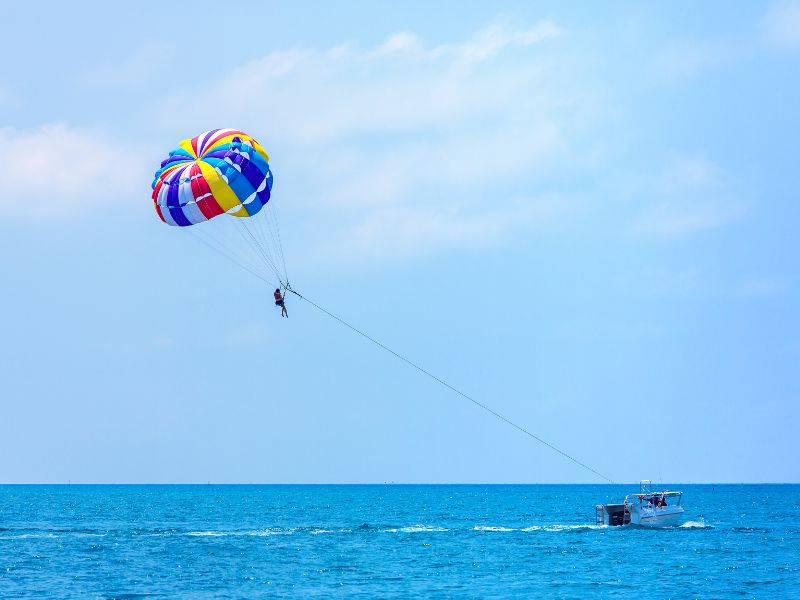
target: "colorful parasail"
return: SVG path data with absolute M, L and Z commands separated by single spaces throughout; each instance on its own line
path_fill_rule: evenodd
M 269 158 L 266 152 L 254 138 L 236 129 L 214 129 L 180 142 L 179 147 L 171 151 L 155 175 L 152 185 L 152 197 L 156 211 L 161 220 L 170 225 L 185 227 L 206 221 L 223 214 L 239 217 L 253 217 L 269 202 L 273 179 L 268 163 Z

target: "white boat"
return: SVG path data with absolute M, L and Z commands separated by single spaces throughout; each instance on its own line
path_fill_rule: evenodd
M 596 505 L 596 523 L 615 526 L 632 524 L 639 525 L 659 526 L 675 524 L 681 520 L 684 511 L 681 502 L 683 492 L 677 491 L 651 491 L 651 482 L 643 479 L 640 483 L 640 493 L 627 495 L 622 504 L 606 504 Z

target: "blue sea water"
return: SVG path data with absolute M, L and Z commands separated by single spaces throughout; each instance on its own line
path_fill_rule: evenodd
M 628 597 L 669 598 L 800 598 L 800 485 L 702 485 L 670 486 L 684 491 L 685 520 L 681 526 L 659 529 L 596 526 L 594 504 L 620 500 L 636 486 L 576 485 L 417 485 L 74 486 L 0 486 L 0 597 L 83 598 L 425 597 L 554 598 Z

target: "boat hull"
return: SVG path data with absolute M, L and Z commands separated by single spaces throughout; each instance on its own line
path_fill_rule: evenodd
M 671 506 L 660 508 L 642 508 L 635 505 L 630 507 L 630 524 L 646 526 L 666 526 L 678 524 L 682 518 L 684 511 L 682 507 L 678 506 Z
M 651 490 L 651 482 L 643 479 L 640 483 L 640 492 L 636 494 L 628 494 L 622 504 L 603 504 L 595 506 L 597 523 L 614 526 L 626 525 L 657 526 L 674 525 L 681 521 L 684 511 L 681 505 L 683 492 L 664 490 L 655 492 Z

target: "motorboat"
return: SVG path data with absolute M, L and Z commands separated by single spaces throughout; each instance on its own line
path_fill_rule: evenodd
M 681 502 L 683 491 L 652 491 L 650 480 L 642 480 L 640 484 L 640 493 L 627 495 L 622 504 L 602 504 L 596 505 L 596 523 L 614 526 L 618 526 L 632 524 L 637 525 L 656 526 L 671 525 L 680 521 L 684 512 Z

